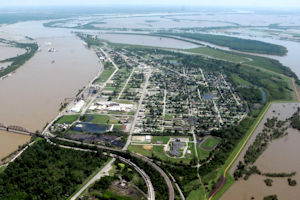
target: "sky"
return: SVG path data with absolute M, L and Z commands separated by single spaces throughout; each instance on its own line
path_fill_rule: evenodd
M 161 5 L 171 5 L 188 6 L 192 6 L 196 5 L 201 6 L 223 6 L 230 7 L 228 6 L 245 7 L 283 7 L 300 8 L 300 0 L 0 0 L 0 6 L 36 6 L 59 5 L 156 5 L 154 4 Z

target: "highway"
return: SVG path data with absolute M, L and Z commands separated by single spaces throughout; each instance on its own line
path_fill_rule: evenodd
M 154 188 L 151 181 L 150 177 L 142 170 L 135 164 L 131 162 L 131 161 L 119 156 L 117 156 L 122 162 L 126 163 L 131 166 L 134 167 L 134 168 L 142 177 L 144 179 L 147 186 L 148 192 L 148 200 L 155 200 L 155 193 Z
M 170 179 L 164 171 L 158 166 L 154 163 L 148 158 L 139 154 L 134 153 L 130 153 L 130 155 L 136 158 L 140 159 L 145 162 L 146 162 L 151 166 L 157 171 L 159 172 L 162 177 L 163 177 L 168 188 L 169 194 L 169 200 L 174 200 L 175 196 L 174 189 L 173 185 Z M 63 141 L 69 142 L 77 144 L 83 144 L 92 147 L 96 147 L 100 149 L 107 150 L 113 152 L 127 153 L 126 152 L 126 151 L 100 145 L 96 145 L 87 143 L 83 143 L 78 141 L 71 140 L 63 138 L 60 138 L 56 137 L 56 139 Z
M 115 154 L 109 153 L 103 153 L 105 154 L 112 157 L 113 159 L 104 166 L 94 177 L 77 192 L 71 199 L 72 200 L 76 200 L 82 193 L 85 190 L 96 181 L 103 177 L 105 173 L 107 173 L 110 169 L 113 162 L 117 159 L 119 159 L 123 162 L 131 166 L 141 175 L 145 182 L 147 186 L 148 192 L 148 200 L 155 200 L 155 193 L 153 185 L 149 176 L 141 169 L 135 164 L 129 160 Z M 74 147 L 67 146 L 65 145 L 56 144 L 51 141 L 48 138 L 47 140 L 50 144 L 57 145 L 62 148 L 70 149 L 80 151 L 96 152 L 96 151 Z M 62 140 L 65 141 L 69 141 L 70 143 L 70 140 Z

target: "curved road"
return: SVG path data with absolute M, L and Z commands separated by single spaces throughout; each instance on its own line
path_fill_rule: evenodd
M 121 160 L 123 162 L 131 166 L 141 175 L 145 182 L 147 186 L 148 192 L 148 200 L 155 200 L 155 195 L 154 188 L 151 181 L 149 176 L 141 169 L 135 164 L 129 160 L 117 155 L 113 154 L 106 154 L 109 156 L 113 158 L 113 159 L 106 164 L 93 178 L 76 193 L 71 199 L 72 200 L 76 200 L 82 193 L 85 190 L 92 184 L 96 181 L 100 179 L 105 173 L 105 172 L 109 171 L 109 169 L 111 165 L 116 159 L 117 158 Z M 47 139 L 48 142 L 54 145 L 57 145 L 62 148 L 70 149 L 80 151 L 96 152 L 96 151 L 74 147 L 72 147 L 64 145 L 57 144 Z
M 130 155 L 134 157 L 142 160 L 150 165 L 161 174 L 161 175 L 164 179 L 169 191 L 169 200 L 174 200 L 175 196 L 174 189 L 173 185 L 171 181 L 165 172 L 158 166 L 154 163 L 153 164 L 152 160 L 144 156 L 134 153 L 130 153 Z M 68 139 L 56 137 L 56 139 L 63 141 L 69 142 L 77 144 L 83 144 L 92 147 L 96 147 L 100 149 L 106 150 L 114 152 L 126 153 L 126 151 L 112 148 L 100 145 L 95 145 L 87 143 L 84 143 Z

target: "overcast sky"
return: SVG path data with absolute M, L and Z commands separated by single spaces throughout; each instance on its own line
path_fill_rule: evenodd
M 164 5 L 172 5 L 191 6 L 195 5 L 204 6 L 238 6 L 249 7 L 247 6 L 256 7 L 283 7 L 300 8 L 300 0 L 0 0 L 0 6 L 22 6 L 20 5 L 32 6 L 32 5 L 36 6 L 43 5 L 41 6 L 50 5 L 84 5 L 82 4 L 91 5 L 104 5 L 115 4 L 130 5 L 134 4 L 139 5 L 153 4 Z

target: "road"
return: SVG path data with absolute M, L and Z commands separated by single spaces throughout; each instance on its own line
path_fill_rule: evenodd
M 148 158 L 142 155 L 134 153 L 130 153 L 130 155 L 136 158 L 148 163 L 151 166 L 157 171 L 159 172 L 164 179 L 167 186 L 168 186 L 169 196 L 169 200 L 174 200 L 175 197 L 174 188 L 171 181 L 165 172 L 158 166 L 154 163 Z M 68 142 L 79 144 L 83 144 L 87 146 L 93 147 L 97 147 L 97 148 L 114 152 L 126 153 L 126 151 L 124 150 L 115 149 L 113 148 L 100 145 L 96 145 L 87 143 L 83 143 L 81 142 L 68 139 L 62 138 L 57 137 L 56 139 Z
M 97 93 L 101 93 L 103 89 L 104 89 L 108 82 L 109 82 L 119 69 L 118 67 L 106 52 L 102 49 L 100 49 L 102 52 L 108 59 L 113 65 L 115 68 L 115 70 L 111 75 L 103 84 L 101 90 Z M 94 95 L 91 99 L 87 100 L 90 102 L 82 109 L 81 116 L 85 114 L 87 109 L 88 109 L 95 100 L 97 97 L 97 95 Z
M 117 158 L 121 160 L 122 162 L 126 163 L 131 166 L 141 175 L 145 182 L 147 186 L 148 192 L 148 200 L 155 200 L 155 193 L 153 185 L 149 176 L 141 169 L 135 164 L 129 160 L 115 154 L 109 153 L 103 153 L 105 154 L 112 157 L 113 159 L 104 166 L 94 177 L 77 192 L 71 199 L 72 200 L 76 200 L 82 193 L 87 188 L 96 181 L 98 180 L 106 174 L 110 169 L 112 164 L 116 159 Z M 58 144 L 58 146 L 62 148 L 75 150 L 80 151 L 97 152 L 89 149 L 85 149 L 63 145 Z M 57 138 L 65 141 L 72 142 L 72 140 Z M 48 139 L 47 140 L 50 144 L 57 145 Z M 81 143 L 79 142 L 73 142 L 76 143 Z M 88 145 L 91 146 L 96 146 L 94 145 Z M 107 149 L 109 148 L 104 148 Z
M 149 176 L 135 164 L 130 161 L 131 160 L 125 159 L 122 157 L 118 156 L 118 157 L 122 162 L 126 163 L 131 166 L 134 167 L 135 170 L 141 175 L 145 182 L 147 186 L 148 190 L 148 200 L 155 200 L 155 193 L 154 188 L 151 181 Z
M 108 173 L 108 172 L 111 168 L 112 163 L 117 159 L 114 158 L 108 162 L 95 176 L 76 193 L 71 199 L 71 200 L 75 200 L 90 186 L 98 180 L 102 178 L 104 175 Z
M 135 125 L 139 114 L 139 110 L 140 111 L 143 100 L 147 91 L 147 88 L 149 84 L 149 80 L 152 72 L 150 70 L 150 72 L 146 74 L 146 79 L 143 89 L 142 94 L 139 101 L 136 113 L 135 114 L 134 119 L 131 126 L 128 138 L 126 143 L 124 147 L 123 146 L 123 150 L 127 150 L 132 138 L 132 135 L 134 131 Z
M 164 130 L 164 123 L 165 119 L 166 107 L 166 103 L 167 91 L 168 90 L 164 89 L 164 93 L 163 104 L 164 102 L 162 117 L 162 133 Z
M 130 80 L 135 70 L 135 68 L 133 68 L 131 73 L 126 82 L 124 86 L 119 94 L 117 99 L 119 100 L 121 97 L 125 89 L 128 84 L 128 83 Z

